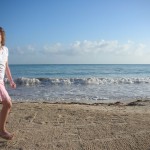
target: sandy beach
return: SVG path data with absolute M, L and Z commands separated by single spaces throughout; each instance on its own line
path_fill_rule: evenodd
M 7 123 L 7 127 L 9 131 L 15 134 L 13 140 L 9 141 L 4 140 L 0 137 L 0 149 L 3 150 L 150 150 L 150 101 L 140 101 L 131 102 L 127 104 L 123 103 L 97 104 L 90 105 L 86 104 L 64 104 L 60 103 L 52 104 L 44 102 L 38 103 L 25 102 L 23 103 L 14 103 Z

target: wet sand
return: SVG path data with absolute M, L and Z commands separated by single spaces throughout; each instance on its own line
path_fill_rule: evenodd
M 95 104 L 91 105 L 83 104 L 63 104 L 55 103 L 57 104 L 43 103 L 13 103 L 13 107 L 9 116 L 7 124 L 7 129 L 15 134 L 14 139 L 10 141 L 7 141 L 0 138 L 0 150 L 150 150 L 150 101 L 137 101 L 126 104 L 121 103 L 105 104 Z

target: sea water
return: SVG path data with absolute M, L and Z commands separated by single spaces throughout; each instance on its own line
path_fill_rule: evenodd
M 83 102 L 88 103 L 116 101 L 128 100 L 145 99 L 150 99 L 150 65 L 129 65 L 93 64 L 38 64 L 34 65 L 10 65 L 11 72 L 14 79 L 18 87 L 14 90 L 10 88 L 6 77 L 5 81 L 6 87 L 13 101 L 37 101 L 60 102 Z

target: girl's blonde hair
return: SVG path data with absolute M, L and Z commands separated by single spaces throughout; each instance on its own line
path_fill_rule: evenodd
M 5 32 L 3 28 L 1 26 L 0 29 L 0 33 L 2 37 L 1 45 L 4 46 L 5 44 Z

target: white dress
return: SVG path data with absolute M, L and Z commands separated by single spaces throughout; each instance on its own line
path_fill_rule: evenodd
M 8 48 L 6 46 L 2 46 L 2 48 L 0 50 L 0 82 L 3 82 L 5 74 L 6 64 L 6 63 L 8 59 Z

